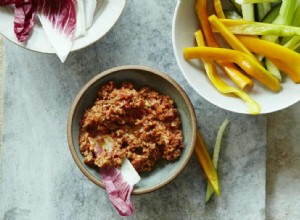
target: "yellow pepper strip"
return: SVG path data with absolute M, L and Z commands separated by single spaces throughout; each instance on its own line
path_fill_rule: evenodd
M 269 88 L 274 91 L 280 91 L 280 84 L 278 80 L 273 76 L 256 61 L 251 57 L 247 54 L 237 51 L 231 49 L 207 47 L 194 47 L 190 48 L 184 48 L 184 55 L 185 59 L 199 59 L 203 58 L 213 60 L 232 61 L 239 65 L 244 71 L 256 79 Z
M 205 38 L 206 44 L 211 47 L 215 47 L 219 48 L 220 46 L 216 40 L 211 29 L 211 28 L 210 24 L 208 20 L 207 7 L 207 0 L 196 0 L 196 4 L 195 7 L 198 18 L 202 27 L 202 30 L 204 34 Z M 254 84 L 253 81 L 243 74 L 233 63 L 229 62 L 224 62 L 220 61 L 218 63 L 222 69 L 223 69 L 233 82 L 237 85 L 242 89 L 247 88 L 249 89 L 253 87 Z
M 219 18 L 223 18 L 224 20 L 225 16 L 223 10 L 221 1 L 219 0 L 214 0 L 214 8 L 216 13 L 218 17 Z
M 218 61 L 217 62 L 218 64 L 221 68 L 230 78 L 239 88 L 247 90 L 251 90 L 254 85 L 254 83 L 251 79 L 244 75 L 236 65 L 230 62 Z
M 300 54 L 285 47 L 278 44 L 272 42 L 246 36 L 237 36 L 240 41 L 251 51 L 258 54 L 262 55 L 266 57 L 271 61 L 280 69 L 290 76 L 290 77 L 295 83 L 299 83 L 300 81 Z
M 213 164 L 209 154 L 205 143 L 199 131 L 198 130 L 196 140 L 195 153 L 198 161 L 201 165 L 202 169 L 217 195 L 220 196 L 220 189 L 219 182 L 216 170 Z
M 211 15 L 209 18 L 209 20 L 211 24 L 224 38 L 229 44 L 232 48 L 236 50 L 247 54 L 253 58 L 255 61 L 256 59 L 256 58 L 245 45 L 243 45 L 235 35 L 231 33 L 225 25 L 221 22 L 219 20 L 215 15 Z
M 247 94 L 243 91 L 241 90 L 228 85 L 221 79 L 217 73 L 216 67 L 214 63 L 210 60 L 202 59 L 207 76 L 218 91 L 223 94 L 233 94 L 242 99 L 246 104 L 248 108 L 249 113 L 253 114 L 254 115 L 259 114 L 261 109 L 258 103 L 254 100 Z M 198 31 L 195 32 L 196 43 L 197 41 L 198 46 L 205 46 L 205 45 L 202 33 L 199 29 Z

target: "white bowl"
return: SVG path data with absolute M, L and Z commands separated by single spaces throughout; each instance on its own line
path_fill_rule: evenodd
M 95 14 L 93 25 L 89 28 L 84 36 L 74 40 L 73 45 L 71 51 L 78 50 L 88 46 L 95 42 L 105 35 L 113 26 L 116 22 L 120 16 L 125 6 L 126 0 L 104 0 L 101 4 L 97 6 L 98 9 Z M 13 12 L 10 8 L 6 7 L 0 7 L 0 14 L 1 20 L 0 33 L 6 38 L 14 43 L 23 47 L 37 52 L 48 53 L 55 53 L 55 52 L 40 24 L 37 23 L 32 30 L 32 34 L 26 43 L 19 43 L 15 35 L 13 25 L 14 19 Z
M 184 76 L 188 82 L 194 89 L 200 95 L 209 102 L 219 107 L 233 112 L 249 114 L 247 107 L 242 100 L 236 97 L 220 94 L 210 82 L 206 75 L 201 62 L 197 60 L 190 61 L 186 61 L 183 56 L 183 49 L 186 47 L 193 47 L 195 44 L 194 33 L 199 27 L 199 25 L 194 8 L 195 0 L 187 0 L 183 1 L 178 1 L 173 20 L 172 33 L 173 48 L 178 65 Z M 261 114 L 273 112 L 286 108 L 294 104 L 300 100 L 300 85 L 295 84 L 287 77 L 285 77 L 283 73 L 283 82 L 281 83 L 282 89 L 277 93 L 270 91 L 261 84 L 254 80 L 254 86 L 251 92 L 247 93 L 261 105 Z

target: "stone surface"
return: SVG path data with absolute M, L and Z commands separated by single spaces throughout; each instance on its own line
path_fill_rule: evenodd
M 0 163 L 1 165 L 2 153 L 2 140 L 3 120 L 3 71 L 4 73 L 3 66 L 3 40 L 1 34 L 0 37 Z M 0 181 L 1 179 L 1 173 L 2 173 L 0 168 Z
M 267 206 L 266 211 L 266 215 L 267 219 L 277 220 L 286 219 L 292 220 L 300 219 L 300 203 L 299 199 L 300 193 L 300 146 L 299 148 L 300 138 L 299 134 L 300 126 L 300 102 L 298 104 L 279 112 L 268 115 L 268 124 L 267 135 L 268 139 L 267 158 L 267 198 L 266 202 Z
M 1 168 L 2 175 L 0 193 L 0 217 L 6 220 L 23 219 L 120 219 L 107 198 L 105 191 L 91 183 L 77 168 L 70 155 L 66 137 L 66 122 L 70 105 L 77 92 L 87 81 L 98 73 L 111 67 L 128 64 L 146 65 L 164 71 L 175 79 L 189 95 L 196 110 L 199 125 L 211 152 L 218 128 L 225 118 L 230 119 L 230 124 L 224 135 L 218 170 L 220 176 L 222 196 L 218 198 L 214 197 L 211 202 L 205 205 L 206 180 L 194 156 L 184 171 L 171 183 L 160 190 L 146 195 L 131 197 L 135 208 L 134 219 L 265 219 L 265 178 L 266 120 L 265 116 L 254 117 L 230 113 L 208 103 L 195 93 L 187 84 L 176 64 L 172 48 L 171 35 L 172 18 L 176 3 L 176 0 L 157 1 L 147 1 L 129 0 L 121 17 L 114 28 L 102 39 L 88 48 L 72 53 L 65 64 L 61 64 L 55 55 L 46 55 L 24 50 L 6 41 L 5 46 L 4 107 L 4 123 Z

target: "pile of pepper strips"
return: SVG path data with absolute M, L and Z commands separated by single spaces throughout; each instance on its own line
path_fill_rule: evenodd
M 206 73 L 209 78 L 218 91 L 224 94 L 233 94 L 245 101 L 251 114 L 259 114 L 260 110 L 260 105 L 242 90 L 246 88 L 248 89 L 253 87 L 253 81 L 241 71 L 241 69 L 249 75 L 256 79 L 271 90 L 277 92 L 280 90 L 280 82 L 269 72 L 265 69 L 253 54 L 254 53 L 262 55 L 271 60 L 279 69 L 283 71 L 296 83 L 300 82 L 300 72 L 297 72 L 297 68 L 291 68 L 292 64 L 300 65 L 300 55 L 293 51 L 280 45 L 268 41 L 262 40 L 255 36 L 249 36 L 235 35 L 231 33 L 221 20 L 225 18 L 220 0 L 214 0 L 214 4 L 216 15 L 208 16 L 207 7 L 207 0 L 196 0 L 195 9 L 201 25 L 202 30 L 197 30 L 194 35 L 197 43 L 197 47 L 185 48 L 184 53 L 185 59 L 202 59 Z M 209 154 L 204 140 L 200 132 L 198 132 L 195 149 L 196 156 L 208 180 L 216 194 L 220 196 L 220 190 L 218 176 Z M 219 65 L 230 78 L 240 89 L 230 86 L 218 75 L 215 62 Z M 212 28 L 216 29 L 230 45 L 234 49 L 228 49 L 222 48 L 213 35 Z M 285 58 L 280 59 L 277 54 Z M 239 69 L 236 64 L 240 67 Z
M 202 59 L 207 76 L 218 91 L 224 94 L 232 94 L 242 99 L 248 107 L 248 111 L 252 114 L 259 114 L 261 109 L 258 103 L 243 90 L 246 89 L 251 89 L 254 83 L 250 77 L 252 77 L 274 92 L 278 92 L 281 87 L 280 83 L 277 78 L 273 76 L 270 72 L 266 70 L 253 54 L 254 53 L 264 56 L 285 73 L 296 83 L 300 82 L 300 67 L 300 54 L 278 44 L 258 38 L 257 36 L 235 35 L 226 27 L 225 23 L 230 20 L 225 18 L 220 0 L 213 0 L 216 14 L 208 16 L 207 7 L 207 0 L 196 0 L 195 9 L 202 28 L 195 32 L 195 37 L 198 47 L 184 48 L 184 55 L 185 59 Z M 217 63 L 229 77 L 239 88 L 229 86 L 218 74 L 216 68 Z M 215 38 L 212 30 L 219 32 L 224 39 L 228 42 L 232 49 L 222 48 Z

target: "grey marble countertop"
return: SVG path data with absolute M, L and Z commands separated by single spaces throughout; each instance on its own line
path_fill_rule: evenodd
M 7 220 L 14 219 L 120 219 L 109 202 L 104 191 L 88 181 L 75 165 L 69 153 L 66 138 L 66 120 L 71 102 L 82 85 L 98 73 L 111 67 L 129 64 L 145 65 L 164 71 L 180 83 L 189 95 L 197 113 L 198 124 L 211 150 L 219 126 L 226 117 L 232 122 L 225 133 L 218 170 L 222 185 L 222 196 L 205 205 L 204 198 L 206 183 L 201 170 L 194 157 L 183 172 L 171 183 L 162 189 L 147 195 L 131 197 L 135 208 L 134 219 L 295 219 L 300 219 L 300 187 L 299 180 L 300 150 L 299 146 L 300 103 L 276 113 L 256 117 L 231 113 L 218 108 L 208 103 L 194 92 L 185 81 L 176 64 L 171 43 L 171 23 L 176 1 L 172 0 L 160 1 L 148 1 L 128 0 L 123 14 L 113 29 L 102 39 L 88 48 L 72 53 L 65 64 L 61 64 L 55 55 L 44 55 L 22 49 L 5 40 L 4 47 L 4 69 L 3 140 L 0 151 L 0 217 Z

